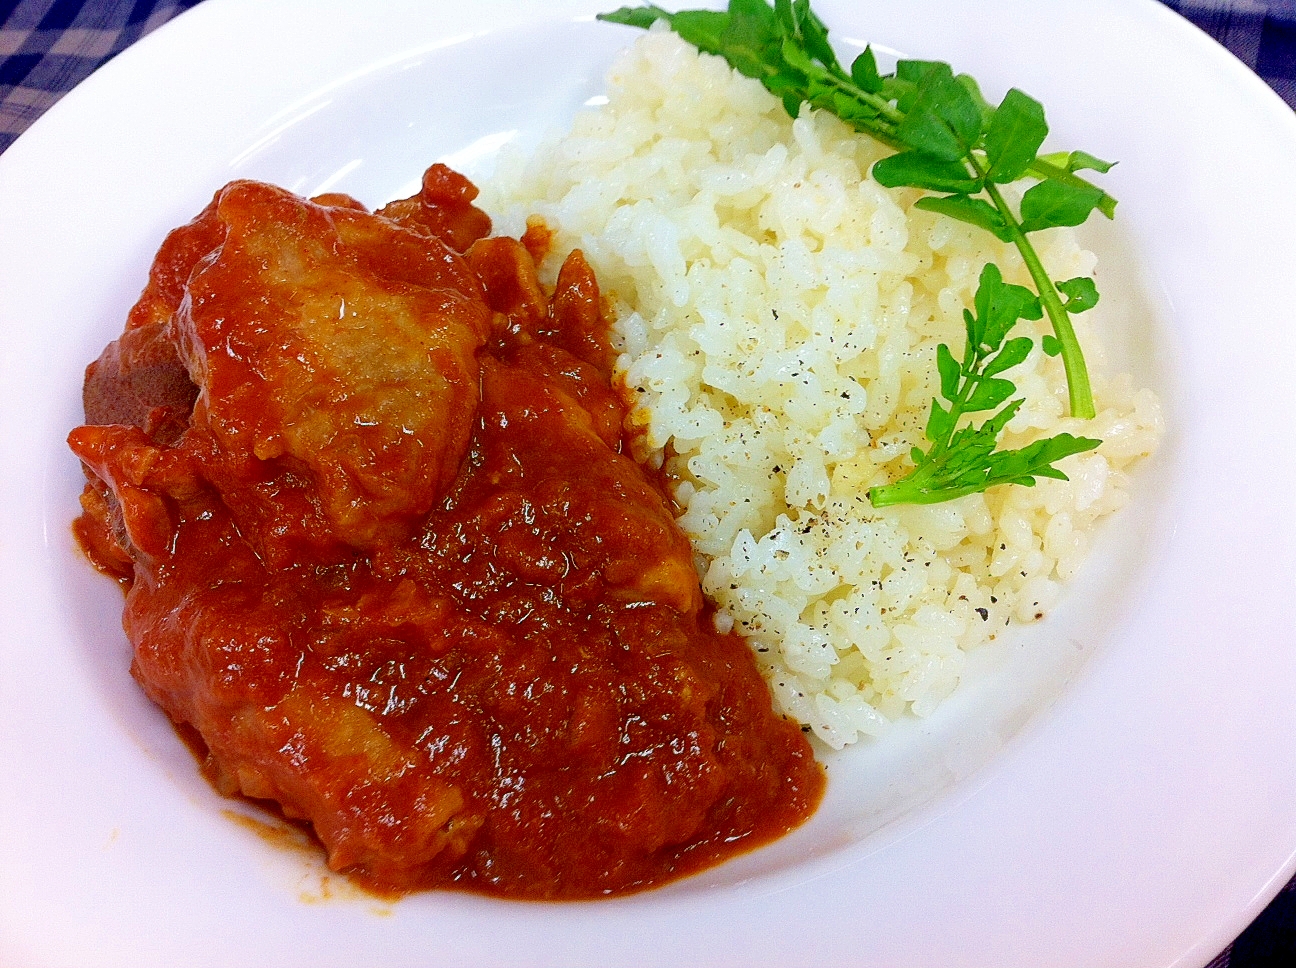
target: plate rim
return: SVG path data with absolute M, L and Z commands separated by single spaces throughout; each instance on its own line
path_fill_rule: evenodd
M 182 30 L 197 30 L 191 24 L 198 16 L 215 18 L 236 15 L 241 16 L 256 5 L 240 0 L 205 0 L 205 2 L 181 15 L 105 66 L 102 76 L 111 81 L 94 80 L 102 75 L 98 72 L 69 96 L 68 107 L 60 109 L 62 104 L 58 105 L 23 134 L 0 159 L 0 186 L 11 173 L 11 169 L 17 168 L 30 150 L 25 144 L 34 145 L 57 135 L 64 116 L 85 110 L 80 104 L 81 100 L 94 97 L 97 90 L 110 83 L 121 83 L 112 79 L 135 70 L 135 60 L 143 61 L 179 42 L 171 37 L 180 38 Z M 1254 895 L 1238 917 L 1247 917 L 1242 926 L 1260 910 L 1272 895 L 1268 893 L 1271 887 L 1275 894 L 1296 867 L 1296 850 L 1289 853 L 1258 893 Z M 1207 56 L 1220 65 L 1227 63 L 1234 72 L 1233 82 L 1249 89 L 1253 97 L 1262 89 L 1271 99 L 1270 108 L 1281 106 L 1284 111 L 1289 109 L 1268 87 L 1231 55 L 1227 55 L 1227 61 L 1219 58 L 1224 48 L 1219 48 Z M 1157 9 L 1167 16 L 1166 24 L 1179 19 L 1153 0 L 1136 0 L 1130 6 L 1141 4 L 1146 10 Z M 1211 943 L 1205 938 L 1197 940 L 1196 946 L 1180 953 L 1180 959 L 1208 950 L 1202 946 Z M 509 0 L 501 0 L 492 6 L 502 10 L 520 5 Z M 563 4 L 564 9 L 591 6 L 579 0 Z M 1296 116 L 1290 116 L 1289 141 L 1296 133 Z M 1220 950 L 1238 931 L 1233 931 L 1216 950 Z M 1029 739 L 1031 743 L 1038 742 L 1038 729 Z M 13 151 L 20 146 L 24 146 L 16 156 Z M 5 163 L 15 157 L 20 161 Z M 553 16 L 551 12 L 545 15 L 547 20 Z M 1202 34 L 1201 38 L 1215 44 Z M 1264 102 L 1265 98 L 1257 98 L 1257 102 Z M 1186 28 L 1196 30 L 1184 22 Z M 923 817 L 923 824 L 930 819 Z M 297 5 L 305 8 L 304 2 Z

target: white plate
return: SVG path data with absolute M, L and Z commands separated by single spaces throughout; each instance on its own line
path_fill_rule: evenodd
M 817 6 L 843 45 L 863 43 L 952 62 L 996 95 L 1017 84 L 1047 104 L 1057 143 L 1122 161 L 1106 181 L 1121 200 L 1119 232 L 1094 228 L 1109 304 L 1119 291 L 1133 309 L 1114 323 L 1119 354 L 1163 396 L 1171 431 L 1062 609 L 1019 639 L 979 656 L 982 669 L 931 721 L 905 724 L 890 743 L 831 756 L 829 800 L 810 825 L 777 845 L 665 890 L 605 903 L 536 906 L 439 893 L 383 904 L 349 889 L 311 854 L 275 843 L 207 787 L 171 730 L 129 680 L 117 589 L 86 567 L 69 538 L 81 477 L 62 440 L 79 419 L 80 371 L 119 330 L 164 232 L 195 214 L 218 186 L 236 175 L 269 179 L 301 192 L 345 190 L 372 204 L 412 191 L 425 164 L 444 157 L 481 176 L 502 142 L 534 140 L 600 91 L 602 71 L 632 31 L 592 22 L 593 1 L 208 0 L 98 71 L 0 157 L 0 901 L 0 962 L 7 966 L 700 965 L 1202 965 L 1231 940 L 1288 878 L 1296 859 L 1296 433 L 1296 189 L 1296 119 L 1237 61 L 1152 0 L 915 0 L 902 4 L 820 0 Z

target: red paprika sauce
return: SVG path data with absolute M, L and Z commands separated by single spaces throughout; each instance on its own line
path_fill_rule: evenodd
M 804 820 L 819 802 L 824 776 L 799 728 L 777 716 L 745 643 L 713 630 L 690 554 L 659 481 L 629 456 L 596 279 L 578 250 L 569 255 L 552 291 L 541 286 L 527 244 L 494 236 L 466 178 L 434 165 L 418 195 L 371 213 L 344 195 L 305 200 L 263 183 L 235 181 L 163 244 L 124 332 L 86 372 L 86 423 L 68 438 L 89 476 L 76 533 L 91 559 L 126 587 L 124 628 L 134 648 L 133 676 L 181 728 L 199 735 L 209 774 L 222 792 L 271 802 L 315 831 L 332 867 L 383 893 L 442 887 L 537 899 L 585 898 L 643 889 L 703 868 L 781 835 Z

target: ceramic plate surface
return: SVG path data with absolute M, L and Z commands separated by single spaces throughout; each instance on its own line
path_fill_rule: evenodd
M 819 1 L 816 6 L 846 54 L 871 41 L 880 52 L 944 60 L 976 76 L 992 98 L 1018 85 L 1047 105 L 1055 144 L 1121 160 L 1104 182 L 1121 201 L 1117 226 L 1087 226 L 1085 240 L 1099 252 L 1112 355 L 1161 394 L 1169 427 L 1162 449 L 1138 471 L 1132 503 L 1102 532 L 1090 562 L 1049 619 L 977 655 L 965 684 L 932 719 L 902 723 L 888 741 L 828 756 L 829 797 L 810 824 L 773 846 L 659 891 L 597 904 L 531 905 L 436 892 L 385 903 L 356 892 L 285 832 L 210 790 L 175 734 L 129 679 L 118 588 L 89 569 L 69 535 L 82 477 L 62 441 L 79 420 L 81 371 L 119 331 L 165 231 L 190 219 L 232 177 L 264 178 L 304 194 L 344 190 L 373 205 L 413 192 L 426 165 L 443 159 L 482 179 L 504 144 L 528 145 L 571 122 L 633 30 L 593 22 L 590 0 L 369 0 L 208 0 L 96 72 L 0 157 L 0 962 L 7 966 L 393 966 L 596 965 L 1163 966 L 1204 964 L 1236 935 L 1290 876 L 1296 855 L 1296 399 L 1290 364 L 1296 357 L 1296 119 L 1272 92 L 1213 42 L 1151 0 Z

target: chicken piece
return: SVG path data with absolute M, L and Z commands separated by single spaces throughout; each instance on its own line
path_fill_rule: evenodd
M 477 445 L 482 457 L 481 471 L 454 493 L 455 504 L 474 513 L 468 540 L 491 555 L 497 565 L 533 583 L 552 585 L 570 600 L 654 603 L 668 606 L 682 614 L 695 615 L 703 604 L 689 543 L 675 524 L 667 503 L 632 459 L 614 449 L 620 440 L 620 423 L 607 419 L 616 399 L 600 399 L 592 367 L 547 344 L 532 344 L 483 363 L 482 420 Z
M 169 233 L 154 259 L 144 291 L 129 314 L 123 335 L 108 345 L 98 359 L 87 367 L 83 391 L 83 404 L 87 425 L 125 424 L 140 427 L 150 436 L 166 443 L 175 443 L 187 427 L 198 391 L 180 356 L 173 327 L 174 317 L 186 294 L 188 281 L 197 264 L 219 247 L 224 233 L 212 202 L 191 222 Z
M 109 344 L 99 358 L 87 368 L 83 391 L 83 404 L 87 422 L 94 424 L 122 424 L 140 427 L 151 437 L 166 443 L 175 443 L 187 426 L 197 394 L 197 388 L 190 379 L 178 352 L 167 319 L 127 329 L 119 339 Z
M 274 707 L 242 706 L 223 732 L 206 734 L 217 738 L 209 747 L 218 772 L 217 785 L 225 790 L 280 803 L 288 816 L 310 820 L 319 838 L 328 846 L 330 864 L 334 869 L 363 868 L 375 881 L 392 881 L 433 861 L 452 862 L 463 855 L 483 821 L 481 812 L 468 811 L 463 790 L 421 767 L 423 758 L 413 749 L 396 744 L 368 712 L 349 700 L 321 696 L 308 689 L 292 690 Z M 231 773 L 221 772 L 226 763 L 231 764 Z
M 455 477 L 465 453 L 477 400 L 477 352 L 489 334 L 491 318 L 474 279 L 445 245 L 351 208 L 324 208 L 267 185 L 235 181 L 218 195 L 214 214 L 225 230 L 219 247 L 192 272 L 174 323 L 180 350 L 193 382 L 201 388 L 190 433 L 206 438 L 207 478 L 223 496 L 241 527 L 273 562 L 287 562 L 305 554 L 325 552 L 334 558 L 407 535 Z
M 407 199 L 392 201 L 376 213 L 414 231 L 440 240 L 458 252 L 465 252 L 472 244 L 488 235 L 491 228 L 490 216 L 471 204 L 478 194 L 478 189 L 466 177 L 439 163 L 429 167 L 424 174 L 419 194 Z

